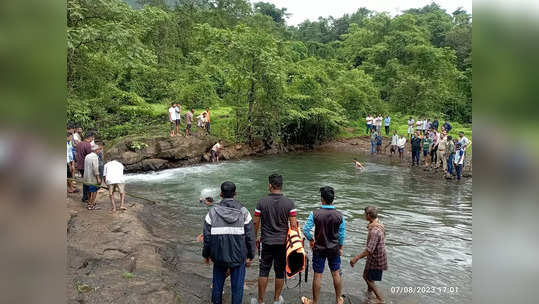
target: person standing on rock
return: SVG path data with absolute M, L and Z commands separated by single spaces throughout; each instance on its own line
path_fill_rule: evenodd
M 211 152 L 211 161 L 214 162 L 219 162 L 220 150 L 221 150 L 223 146 L 223 142 L 224 141 L 220 140 L 212 147 Z
M 107 162 L 104 166 L 103 175 L 106 183 L 108 187 L 109 196 L 111 201 L 112 207 L 112 212 L 116 212 L 116 206 L 114 198 L 114 192 L 119 192 L 120 196 L 120 210 L 128 210 L 124 207 L 125 197 L 125 187 L 124 172 L 124 168 L 123 164 L 115 160 Z
M 261 198 L 258 203 L 254 212 L 255 238 L 257 235 L 259 228 L 261 228 L 261 238 L 257 238 L 256 244 L 259 249 L 259 262 L 258 295 L 257 299 L 251 299 L 251 304 L 263 304 L 270 271 L 273 263 L 275 278 L 274 304 L 280 304 L 284 303 L 281 293 L 284 285 L 284 281 L 286 262 L 286 239 L 289 228 L 289 223 L 291 229 L 298 229 L 296 215 L 297 211 L 294 202 L 282 194 L 283 176 L 276 174 L 272 174 L 269 178 L 269 192 L 268 196 Z
M 205 125 L 206 131 L 209 135 L 210 133 L 210 129 L 211 131 L 210 124 L 211 121 L 210 116 L 210 108 L 208 107 L 206 107 L 206 112 L 205 110 L 206 116 L 206 121 Z
M 85 156 L 84 163 L 84 173 L 83 180 L 88 190 L 88 199 L 87 210 L 97 210 L 99 209 L 96 205 L 97 192 L 99 188 L 97 185 L 101 184 L 101 179 L 99 173 L 99 161 L 97 153 L 99 152 L 100 146 L 96 144 L 91 146 L 91 153 Z
M 172 138 L 175 134 L 174 130 L 176 130 L 176 134 L 178 133 L 177 116 L 176 108 L 176 104 L 175 103 L 171 103 L 171 106 L 168 111 L 169 111 L 170 131 L 170 135 Z
M 186 126 L 185 135 L 186 137 L 191 136 L 191 128 L 193 117 L 194 110 L 192 108 L 191 110 L 187 112 L 185 116 L 186 116 Z
M 94 138 L 94 134 L 91 132 L 87 132 L 84 137 L 84 140 L 78 143 L 76 147 L 76 168 L 79 172 L 82 177 L 84 177 L 85 169 L 85 157 L 92 152 L 92 147 L 91 143 Z M 88 186 L 83 183 L 83 189 L 82 202 L 87 203 L 88 201 Z
M 203 240 L 204 244 L 202 254 L 205 262 L 208 266 L 211 260 L 214 264 L 213 270 L 212 295 L 212 304 L 221 304 L 224 284 L 228 270 L 230 271 L 231 283 L 231 304 L 241 304 L 243 301 L 243 296 L 246 267 L 250 266 L 255 254 L 255 235 L 253 229 L 253 221 L 250 212 L 233 198 L 237 195 L 235 184 L 229 181 L 225 181 L 221 186 L 221 194 L 222 200 L 210 209 L 205 218 L 203 233 Z

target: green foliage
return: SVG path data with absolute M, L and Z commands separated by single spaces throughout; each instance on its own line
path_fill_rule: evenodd
M 471 15 L 460 9 L 449 15 L 435 3 L 394 17 L 362 8 L 352 14 L 337 18 L 320 18 L 316 21 L 307 21 L 296 27 L 286 27 L 286 8 L 279 8 L 270 3 L 258 2 L 252 5 L 246 0 L 129 0 L 129 5 L 120 0 L 67 0 L 67 112 L 69 120 L 80 124 L 85 129 L 96 129 L 102 138 L 109 140 L 132 134 L 168 134 L 168 110 L 170 102 L 180 102 L 184 114 L 187 107 L 195 107 L 197 114 L 206 107 L 212 107 L 212 131 L 216 136 L 238 142 L 263 142 L 267 145 L 278 142 L 311 144 L 343 134 L 343 126 L 353 126 L 369 112 L 404 113 L 419 115 L 440 115 L 459 122 L 471 123 L 471 27 Z

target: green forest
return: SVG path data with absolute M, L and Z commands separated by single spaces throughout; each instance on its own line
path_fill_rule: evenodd
M 383 113 L 403 122 L 407 115 L 437 117 L 468 127 L 472 119 L 472 15 L 463 10 L 447 12 L 434 3 L 421 8 L 407 10 L 395 16 L 362 8 L 338 18 L 321 18 L 294 26 L 287 25 L 287 10 L 264 2 L 251 3 L 245 0 L 67 0 L 67 120 L 96 131 L 102 139 L 109 140 L 132 134 L 166 134 L 169 126 L 167 109 L 171 102 L 181 102 L 183 114 L 187 108 L 213 108 L 212 127 L 217 136 L 236 142 L 264 141 L 291 144 L 310 144 L 338 137 L 347 126 L 363 130 L 365 113 Z

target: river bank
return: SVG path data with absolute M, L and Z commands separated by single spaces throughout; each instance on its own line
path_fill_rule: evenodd
M 106 159 L 116 159 L 124 164 L 127 172 L 131 173 L 162 170 L 187 166 L 210 162 L 211 156 L 210 149 L 220 139 L 210 135 L 203 135 L 198 129 L 193 136 L 188 137 L 180 136 L 171 137 L 165 136 L 143 137 L 144 136 L 123 138 L 106 147 L 105 152 Z M 388 148 L 383 154 L 370 156 L 370 139 L 367 135 L 350 138 L 341 138 L 311 146 L 274 144 L 269 145 L 262 142 L 257 142 L 251 146 L 240 143 L 225 143 L 221 151 L 221 160 L 239 160 L 247 157 L 311 151 L 328 152 L 345 152 L 356 153 L 368 156 L 375 161 L 388 162 L 393 165 L 410 166 L 411 162 L 410 142 L 407 142 L 402 163 L 398 158 L 398 154 L 392 157 Z M 472 153 L 466 157 L 466 165 L 463 171 L 463 177 L 472 177 Z M 443 171 L 421 167 L 417 171 L 432 176 L 444 177 Z M 384 138 L 384 147 L 391 138 Z

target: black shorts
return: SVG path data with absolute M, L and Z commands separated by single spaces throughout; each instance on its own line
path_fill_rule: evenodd
M 191 124 L 187 124 L 186 127 L 187 130 L 191 130 Z
M 383 270 L 374 269 L 370 269 L 368 270 L 367 271 L 367 279 L 370 281 L 380 281 L 382 280 L 382 276 Z
M 69 163 L 68 165 L 67 163 L 67 178 L 71 178 L 73 177 L 72 174 L 70 167 Z
M 274 270 L 276 279 L 284 279 L 285 274 L 286 260 L 286 245 L 272 245 L 262 244 L 262 247 L 260 255 L 259 276 L 262 277 L 268 277 L 273 263 Z

